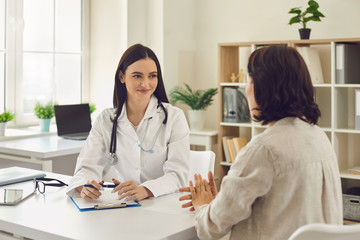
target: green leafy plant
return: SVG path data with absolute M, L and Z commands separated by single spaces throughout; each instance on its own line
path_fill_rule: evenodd
M 95 110 L 96 112 L 96 105 L 95 104 L 88 103 L 89 105 L 89 109 L 91 115 Z M 83 103 L 81 104 L 85 104 L 87 103 Z
M 185 84 L 186 88 L 184 89 L 179 86 L 177 86 L 171 91 L 170 96 L 170 100 L 174 105 L 176 102 L 180 102 L 187 105 L 193 110 L 204 110 L 209 106 L 210 106 L 213 101 L 213 97 L 217 94 L 217 88 L 212 88 L 205 90 L 199 90 L 193 91 L 190 87 L 189 85 Z
M 319 4 L 314 0 L 309 0 L 308 3 L 309 6 L 308 7 L 303 13 L 300 8 L 301 7 L 292 8 L 288 13 L 292 14 L 296 14 L 296 16 L 292 17 L 289 22 L 288 24 L 290 25 L 295 23 L 299 23 L 304 27 L 302 28 L 306 28 L 306 26 L 307 22 L 312 21 L 321 21 L 320 17 L 325 17 L 319 10 L 318 12 Z
M 0 121 L 1 123 L 5 122 L 9 122 L 9 121 L 13 120 L 13 119 L 15 116 L 15 114 L 9 111 L 3 110 L 5 111 L 1 114 L 0 115 Z
M 90 104 L 89 102 L 89 106 L 90 114 L 94 112 L 95 110 L 96 112 L 96 108 L 95 104 Z
M 40 119 L 50 119 L 54 117 L 54 110 L 53 103 L 51 102 L 46 103 L 48 104 L 43 105 L 38 102 L 35 105 L 34 112 L 36 116 Z

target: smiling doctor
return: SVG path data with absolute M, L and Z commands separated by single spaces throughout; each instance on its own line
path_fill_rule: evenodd
M 86 200 L 95 199 L 101 195 L 100 189 L 103 177 L 111 165 L 116 169 L 118 179 L 112 179 L 117 186 L 114 190 L 123 198 L 129 196 L 129 200 L 134 199 L 138 201 L 150 197 L 155 197 L 177 191 L 178 188 L 186 185 L 189 168 L 189 128 L 183 111 L 169 104 L 165 90 L 159 62 L 156 56 L 152 50 L 140 44 L 136 44 L 127 49 L 121 58 L 115 76 L 115 83 L 113 97 L 113 108 L 105 109 L 96 120 L 87 140 L 78 157 L 74 175 L 69 184 L 67 194 L 71 196 L 80 196 Z M 93 187 L 84 187 L 85 183 Z

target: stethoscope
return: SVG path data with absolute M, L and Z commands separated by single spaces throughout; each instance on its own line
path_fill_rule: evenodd
M 108 172 L 107 171 L 110 167 L 111 166 L 115 165 L 118 163 L 118 159 L 115 152 L 116 152 L 116 141 L 117 121 L 117 117 L 113 122 L 110 145 L 109 154 L 107 161 L 108 162 L 106 168 L 105 166 L 104 172 Z M 159 126 L 149 147 L 145 147 L 143 146 L 144 140 L 148 132 L 149 124 L 149 123 L 152 118 L 151 116 L 147 122 L 145 133 L 141 141 L 138 145 L 138 146 L 141 150 L 145 152 L 154 153 L 153 148 L 158 137 L 160 133 L 161 127 L 162 125 Z M 160 100 L 158 100 L 158 103 L 157 108 L 161 107 L 165 115 L 163 122 L 163 124 L 166 124 L 167 122 L 168 115 L 166 110 Z

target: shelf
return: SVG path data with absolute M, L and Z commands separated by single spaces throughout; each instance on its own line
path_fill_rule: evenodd
M 319 107 L 321 112 L 321 116 L 318 121 L 318 125 L 325 133 L 329 139 L 335 151 L 337 157 L 342 178 L 355 179 L 360 181 L 360 175 L 350 174 L 345 171 L 354 166 L 360 166 L 360 130 L 355 130 L 355 90 L 360 88 L 360 84 L 336 84 L 336 47 L 337 43 L 355 43 L 360 44 L 360 38 L 347 38 L 343 39 L 321 39 L 299 40 L 277 41 L 249 42 L 218 43 L 218 62 L 219 69 L 218 73 L 219 95 L 219 113 L 223 112 L 222 105 L 223 87 L 236 87 L 241 88 L 246 87 L 246 83 L 231 82 L 231 74 L 240 72 L 240 69 L 246 70 L 247 60 L 251 53 L 260 46 L 266 46 L 279 44 L 283 44 L 291 47 L 308 46 L 316 49 L 319 54 L 324 83 L 318 84 L 313 84 L 315 93 L 315 100 Z M 218 171 L 219 181 L 226 175 L 232 163 L 224 162 L 225 158 L 221 138 L 225 136 L 245 137 L 250 141 L 252 137 L 262 133 L 266 130 L 267 126 L 263 126 L 257 122 L 252 121 L 244 123 L 235 123 L 223 122 L 221 113 L 218 122 L 218 154 L 216 159 L 216 163 Z
M 351 179 L 360 180 L 360 175 L 347 173 L 346 171 L 342 171 L 341 173 L 340 171 L 340 177 L 342 178 Z
M 246 87 L 246 83 L 242 83 L 236 82 L 238 83 L 226 82 L 221 82 L 220 85 L 221 86 L 237 87 Z
M 233 164 L 228 162 L 223 161 L 219 163 L 223 166 L 230 166 Z
M 221 122 L 220 125 L 223 126 L 239 127 L 252 127 L 252 124 L 250 123 L 233 123 L 225 122 Z
M 339 88 L 360 88 L 360 84 L 334 84 L 334 87 Z
M 360 130 L 351 129 L 347 129 L 343 128 L 345 129 L 334 129 L 334 132 L 337 133 L 347 133 L 356 134 L 360 134 Z

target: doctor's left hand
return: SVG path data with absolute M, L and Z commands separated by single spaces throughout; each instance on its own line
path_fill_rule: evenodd
M 139 201 L 149 197 L 153 197 L 153 195 L 151 191 L 145 187 L 143 186 L 138 186 L 133 180 L 129 180 L 121 183 L 121 182 L 115 179 L 112 179 L 113 183 L 117 185 L 119 185 L 114 188 L 113 192 L 117 192 L 117 190 L 121 200 L 122 199 L 128 197 L 127 199 L 130 200 L 134 200 Z

